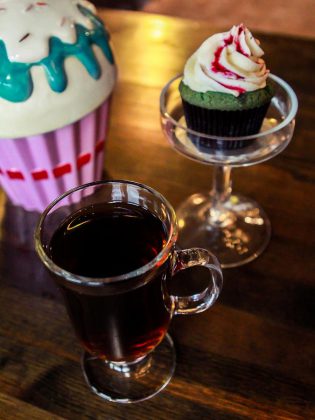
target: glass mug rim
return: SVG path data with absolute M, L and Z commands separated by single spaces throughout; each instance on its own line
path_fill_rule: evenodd
M 170 203 L 164 196 L 154 189 L 144 184 L 135 181 L 116 179 L 118 180 L 104 180 L 87 183 L 71 189 L 59 196 L 47 206 L 41 215 L 34 232 L 35 248 L 40 258 L 46 267 L 51 271 L 71 283 L 83 286 L 90 286 L 94 287 L 126 281 L 143 275 L 166 261 L 173 246 L 176 242 L 178 234 L 177 220 L 175 211 Z M 78 191 L 88 188 L 111 184 L 119 184 L 132 185 L 145 190 L 150 193 L 164 204 L 170 219 L 170 228 L 167 234 L 167 240 L 158 254 L 154 258 L 144 265 L 132 271 L 117 276 L 105 277 L 92 277 L 78 275 L 66 270 L 55 263 L 47 254 L 41 242 L 41 234 L 44 221 L 52 209 L 66 197 Z M 120 202 L 114 200 L 108 202 Z

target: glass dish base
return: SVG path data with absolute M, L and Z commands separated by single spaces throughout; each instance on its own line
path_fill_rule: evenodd
M 178 219 L 179 229 L 179 238 L 178 243 L 181 248 L 194 247 L 200 247 L 205 248 L 214 253 L 218 258 L 222 267 L 225 268 L 237 267 L 252 261 L 262 253 L 268 245 L 271 234 L 271 227 L 270 222 L 265 212 L 255 201 L 238 194 L 232 194 L 228 200 L 215 207 L 210 193 L 196 193 L 185 200 L 176 211 Z
M 150 353 L 146 356 L 131 363 L 117 362 L 107 362 L 103 360 L 84 352 L 82 356 L 81 363 L 84 377 L 90 389 L 100 397 L 108 401 L 119 403 L 133 403 L 143 401 L 152 397 L 165 388 L 170 381 L 175 371 L 176 357 L 173 341 L 167 333 L 162 342 Z

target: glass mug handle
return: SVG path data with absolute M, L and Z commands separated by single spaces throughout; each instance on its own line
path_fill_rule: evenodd
M 223 277 L 219 262 L 215 256 L 206 250 L 201 248 L 192 248 L 184 250 L 175 251 L 173 274 L 174 275 L 178 272 L 194 266 L 202 266 L 209 270 L 209 283 L 205 289 L 199 293 L 193 294 L 194 295 L 183 296 L 171 295 L 175 308 L 174 315 L 187 315 L 204 311 L 214 304 L 218 297 L 221 291 L 223 282 Z

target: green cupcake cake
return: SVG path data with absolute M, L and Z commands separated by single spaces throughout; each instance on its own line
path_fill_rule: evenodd
M 245 26 L 241 24 L 232 28 L 229 32 L 216 34 L 207 39 L 200 47 L 188 60 L 184 69 L 184 75 L 179 87 L 188 128 L 201 133 L 220 137 L 235 137 L 251 135 L 258 133 L 260 129 L 273 95 L 273 88 L 268 82 L 268 71 L 262 56 L 265 52 L 260 48 L 259 43 Z M 239 140 L 208 140 L 203 138 L 202 143 L 197 142 L 201 149 L 235 149 L 245 147 L 250 142 Z

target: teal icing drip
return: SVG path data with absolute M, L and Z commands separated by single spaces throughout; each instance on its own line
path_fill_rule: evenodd
M 6 49 L 4 43 L 0 39 L 0 96 L 12 102 L 17 102 L 24 101 L 31 96 L 33 89 L 33 84 L 31 76 L 27 66 L 22 63 L 14 63 L 10 62 L 7 56 Z
M 79 4 L 78 7 L 82 14 L 83 14 L 90 18 L 94 24 L 96 28 L 100 29 L 99 30 L 102 34 L 102 36 L 95 36 L 96 34 L 92 32 L 91 35 L 92 41 L 101 48 L 106 57 L 111 64 L 114 64 L 114 59 L 109 43 L 109 34 L 104 27 L 103 22 L 96 16 L 87 9 L 83 7 Z
M 70 44 L 62 42 L 59 38 L 51 37 L 49 41 L 49 55 L 40 61 L 29 63 L 12 62 L 9 60 L 4 42 L 0 39 L 0 97 L 12 102 L 22 102 L 28 99 L 31 95 L 33 91 L 33 83 L 30 70 L 35 66 L 40 66 L 44 67 L 48 82 L 52 90 L 59 93 L 63 92 L 67 86 L 67 77 L 64 66 L 65 59 L 70 56 L 75 56 L 83 64 L 90 76 L 96 80 L 100 78 L 101 74 L 101 69 L 93 51 L 92 46 L 94 44 L 100 47 L 108 61 L 114 65 L 114 58 L 109 43 L 109 36 L 103 25 L 102 21 L 82 6 L 78 6 L 81 12 L 92 20 L 94 27 L 91 31 L 79 24 L 75 26 L 77 36 L 77 40 L 75 44 Z

